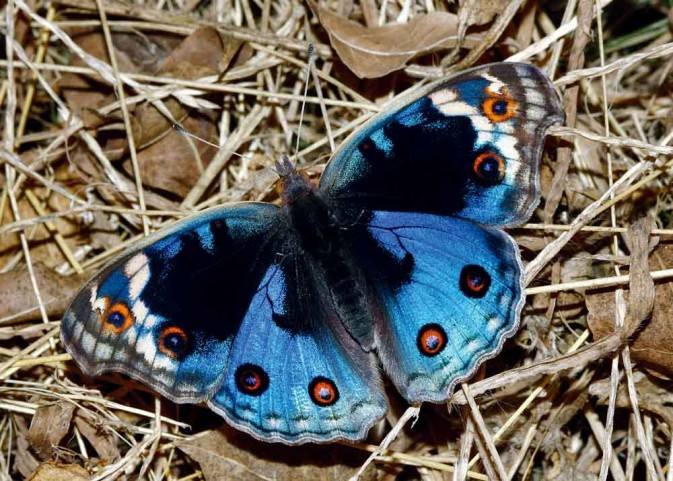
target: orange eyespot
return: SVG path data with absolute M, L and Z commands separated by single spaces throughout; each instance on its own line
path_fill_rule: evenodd
M 238 367 L 235 374 L 235 380 L 238 390 L 243 393 L 253 396 L 258 396 L 265 392 L 269 384 L 269 378 L 266 372 L 259 366 L 249 363 L 245 363 Z
M 498 183 L 504 178 L 505 172 L 505 161 L 501 156 L 493 152 L 486 151 L 480 154 L 475 158 L 473 165 L 473 170 L 479 181 L 490 185 Z
M 126 304 L 122 302 L 117 302 L 109 306 L 109 298 L 105 298 L 106 307 L 103 313 L 102 318 L 103 329 L 114 334 L 119 334 L 125 331 L 132 325 L 134 320 L 133 315 Z
M 179 358 L 187 352 L 189 338 L 185 331 L 181 328 L 177 326 L 169 326 L 164 328 L 163 328 L 159 336 L 158 343 L 159 350 L 165 355 L 175 359 Z
M 505 95 L 499 95 L 497 96 L 490 96 L 485 99 L 482 104 L 482 111 L 491 122 L 496 123 L 502 122 L 508 120 L 514 116 L 517 110 L 517 102 Z
M 419 350 L 423 355 L 432 357 L 440 353 L 445 347 L 447 343 L 447 337 L 445 331 L 440 325 L 433 323 L 427 324 L 420 329 L 417 340 L 417 345 Z
M 309 394 L 312 401 L 318 406 L 323 407 L 333 405 L 339 398 L 339 392 L 334 382 L 328 378 L 322 377 L 316 377 L 311 382 L 309 386 Z

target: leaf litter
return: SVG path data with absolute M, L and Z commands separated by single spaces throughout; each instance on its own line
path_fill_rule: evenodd
M 599 24 L 594 1 L 504 2 L 395 2 L 376 0 L 301 3 L 294 0 L 215 2 L 103 2 L 127 103 L 140 168 L 136 184 L 97 2 L 64 0 L 52 2 L 14 0 L 1 25 L 16 41 L 13 61 L 0 60 L 3 71 L 0 99 L 4 119 L 0 244 L 0 478 L 5 479 L 59 480 L 166 479 L 349 479 L 365 468 L 360 479 L 482 479 L 507 477 L 520 480 L 671 479 L 673 419 L 672 342 L 673 216 L 670 169 L 673 157 L 672 11 L 667 3 L 601 2 Z M 542 163 L 542 202 L 529 224 L 510 230 L 521 246 L 529 282 L 521 331 L 446 405 L 411 409 L 388 387 L 392 409 L 366 441 L 354 445 L 293 448 L 260 443 L 225 426 L 221 418 L 200 406 L 176 406 L 117 373 L 88 380 L 71 362 L 57 339 L 58 320 L 78 287 L 117 252 L 141 238 L 143 219 L 154 231 L 194 211 L 223 202 L 243 200 L 278 201 L 272 164 L 282 153 L 294 153 L 309 41 L 313 43 L 320 91 L 310 84 L 297 162 L 317 178 L 330 154 L 321 102 L 326 111 L 336 143 L 403 89 L 456 68 L 513 58 L 538 64 L 556 79 L 575 130 L 557 128 L 548 139 Z M 139 212 L 138 183 L 147 209 Z M 18 46 L 26 51 L 27 64 L 18 57 Z M 17 157 L 28 169 L 15 171 Z

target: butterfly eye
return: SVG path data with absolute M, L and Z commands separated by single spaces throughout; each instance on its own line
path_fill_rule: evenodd
M 486 294 L 489 288 L 491 280 L 489 275 L 482 266 L 474 265 L 467 265 L 461 270 L 460 281 L 460 287 L 463 293 L 469 297 L 476 298 L 481 298 Z
M 235 374 L 235 380 L 238 390 L 243 393 L 254 396 L 258 396 L 265 392 L 269 384 L 269 378 L 266 372 L 260 367 L 254 364 L 246 363 L 238 367 Z
M 492 152 L 484 152 L 478 155 L 473 164 L 473 170 L 479 180 L 488 185 L 492 185 L 498 183 L 504 178 L 505 170 L 505 160 L 499 155 Z
M 447 343 L 447 338 L 446 333 L 440 325 L 434 323 L 423 325 L 419 332 L 417 342 L 418 349 L 422 354 L 430 357 L 439 354 L 445 347 Z
M 322 377 L 316 377 L 311 382 L 309 386 L 309 394 L 312 401 L 317 405 L 321 407 L 324 407 L 332 405 L 339 399 L 339 392 L 334 382 L 328 378 Z
M 165 355 L 175 359 L 181 358 L 187 351 L 189 344 L 189 337 L 183 329 L 177 326 L 171 326 L 163 328 L 159 336 L 158 343 L 159 350 Z
M 106 308 L 103 314 L 103 328 L 107 331 L 116 334 L 120 334 L 130 327 L 133 323 L 133 316 L 126 304 L 122 302 L 117 302 Z M 106 298 L 106 305 L 110 303 Z
M 497 96 L 493 97 L 487 97 L 482 104 L 482 111 L 491 122 L 496 123 L 502 122 L 510 119 L 515 115 L 517 108 L 517 102 L 506 96 Z

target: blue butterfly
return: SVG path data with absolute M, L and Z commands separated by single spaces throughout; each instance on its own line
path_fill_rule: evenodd
M 95 276 L 76 297 L 62 319 L 62 341 L 87 375 L 116 370 L 141 380 L 176 403 L 205 403 L 232 425 L 260 439 L 290 444 L 362 439 L 387 410 L 380 368 L 410 403 L 447 401 L 457 383 L 469 378 L 485 360 L 494 357 L 517 328 L 523 303 L 522 266 L 516 243 L 500 228 L 527 220 L 539 200 L 539 162 L 546 128 L 564 118 L 558 96 L 548 79 L 534 66 L 505 63 L 481 66 L 430 86 L 414 98 L 400 100 L 351 135 L 338 150 L 315 189 L 285 158 L 276 165 L 282 184 L 282 206 L 250 202 L 211 208 L 148 238 Z

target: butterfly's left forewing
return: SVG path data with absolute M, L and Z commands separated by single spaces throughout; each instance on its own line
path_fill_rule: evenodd
M 320 189 L 339 212 L 352 212 L 359 209 L 422 212 L 455 216 L 490 225 L 512 225 L 527 219 L 539 200 L 539 162 L 546 128 L 564 118 L 559 98 L 548 78 L 534 66 L 525 64 L 500 63 L 477 67 L 427 87 L 420 95 L 411 99 L 400 99 L 351 135 L 338 150 L 321 178 Z
M 87 374 L 95 375 L 105 371 L 119 371 L 141 380 L 174 401 L 195 402 L 208 399 L 219 384 L 232 342 L 272 254 L 270 244 L 275 238 L 278 225 L 278 208 L 269 204 L 246 203 L 209 210 L 148 239 L 95 276 L 80 292 L 64 315 L 61 336 L 66 348 Z

